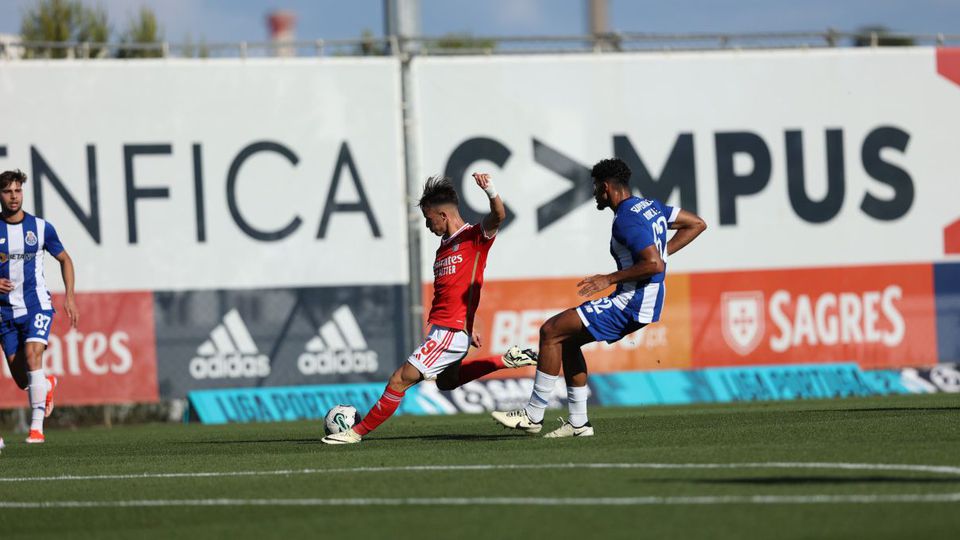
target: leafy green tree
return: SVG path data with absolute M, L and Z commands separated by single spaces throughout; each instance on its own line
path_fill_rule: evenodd
M 364 29 L 361 35 L 362 43 L 358 45 L 356 53 L 362 56 L 381 56 L 387 54 L 388 48 L 381 42 L 376 42 L 373 32 L 368 29 Z
M 497 43 L 495 40 L 478 38 L 466 33 L 451 33 L 442 36 L 430 44 L 430 48 L 439 49 L 489 50 L 496 49 Z
M 90 8 L 85 6 L 78 0 L 38 0 L 36 4 L 24 12 L 21 21 L 21 37 L 24 42 L 69 42 L 104 43 L 108 41 L 110 32 L 106 11 L 102 7 Z M 32 47 L 25 51 L 26 57 L 66 58 L 72 54 L 82 56 L 87 52 L 92 56 L 100 56 L 106 52 L 102 47 L 95 47 L 83 52 L 61 47 L 42 47 Z
M 497 47 L 497 40 L 477 38 L 467 33 L 450 33 L 435 39 L 424 40 L 422 46 L 424 50 L 461 50 L 474 52 L 479 51 L 491 51 Z M 364 30 L 361 36 L 362 43 L 357 46 L 355 54 L 364 56 L 381 55 L 387 55 L 390 51 L 390 46 L 381 42 L 376 41 L 373 33 L 369 30 Z
M 139 58 L 160 57 L 164 52 L 157 48 L 124 47 L 124 45 L 133 44 L 142 45 L 159 43 L 164 40 L 155 14 L 152 10 L 145 6 L 140 9 L 137 17 L 130 21 L 127 28 L 121 37 L 121 43 L 117 53 L 117 58 Z

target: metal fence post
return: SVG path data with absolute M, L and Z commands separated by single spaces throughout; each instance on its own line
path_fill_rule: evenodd
M 421 259 L 420 238 L 421 218 L 414 205 L 419 198 L 420 192 L 417 131 L 416 114 L 412 92 L 412 52 L 420 51 L 419 42 L 409 38 L 420 35 L 420 0 L 384 0 L 384 34 L 388 40 L 391 54 L 399 60 L 401 73 L 401 101 L 406 193 L 404 208 L 407 213 L 408 259 L 409 284 L 404 290 L 409 322 L 406 347 L 409 351 L 423 339 L 422 277 L 420 270 Z
M 420 190 L 418 153 L 419 149 L 417 134 L 416 110 L 412 93 L 412 55 L 406 52 L 404 44 L 393 47 L 394 55 L 400 60 L 401 78 L 401 99 L 406 190 L 407 195 L 403 203 L 408 216 L 407 225 L 409 282 L 407 304 L 409 308 L 409 324 L 407 349 L 411 350 L 423 339 L 423 322 L 424 308 L 422 298 L 421 254 L 420 241 L 422 219 L 416 210 L 415 202 L 419 200 Z M 392 45 L 398 45 L 395 40 Z

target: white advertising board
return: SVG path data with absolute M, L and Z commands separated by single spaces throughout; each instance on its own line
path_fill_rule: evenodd
M 189 60 L 0 62 L 0 170 L 19 168 L 31 176 L 24 188 L 27 208 L 52 221 L 77 264 L 79 289 L 87 291 L 213 289 L 404 283 L 408 280 L 399 65 L 391 59 Z
M 698 212 L 710 226 L 700 242 L 671 259 L 671 270 L 681 272 L 933 261 L 944 258 L 944 227 L 960 218 L 958 183 L 960 159 L 953 130 L 960 122 L 960 86 L 937 73 L 937 52 L 934 48 L 817 50 L 498 57 L 416 58 L 414 68 L 422 177 L 443 171 L 461 183 L 474 219 L 487 208 L 483 193 L 470 184 L 469 173 L 477 169 L 491 172 L 511 214 L 488 261 L 488 279 L 589 275 L 611 268 L 608 246 L 612 213 L 597 211 L 590 194 L 590 169 L 597 160 L 616 155 L 631 165 L 634 185 L 646 195 Z M 423 273 L 428 281 L 437 238 L 423 235 Z

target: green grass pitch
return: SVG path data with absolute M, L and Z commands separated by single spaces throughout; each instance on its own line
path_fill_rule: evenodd
M 915 538 L 960 538 L 960 394 L 869 399 L 627 409 L 593 409 L 594 438 L 550 440 L 502 430 L 487 416 L 395 417 L 360 445 L 332 448 L 319 444 L 322 428 L 318 422 L 234 426 L 160 425 L 48 432 L 46 445 L 30 446 L 6 432 L 7 448 L 0 457 L 0 538 L 264 538 L 343 537 L 366 538 Z M 548 411 L 547 430 L 561 411 Z M 882 469 L 879 464 L 908 465 Z

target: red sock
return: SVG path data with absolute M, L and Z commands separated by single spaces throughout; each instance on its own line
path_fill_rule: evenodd
M 392 416 L 398 407 L 405 393 L 403 392 L 397 393 L 387 387 L 382 395 L 377 402 L 358 425 L 354 426 L 353 430 L 362 436 L 374 430 L 391 416 Z
M 501 356 L 491 356 L 487 357 L 477 358 L 470 360 L 466 360 L 462 362 L 459 370 L 459 378 L 458 385 L 462 385 L 474 380 L 478 379 L 490 373 L 506 367 Z

